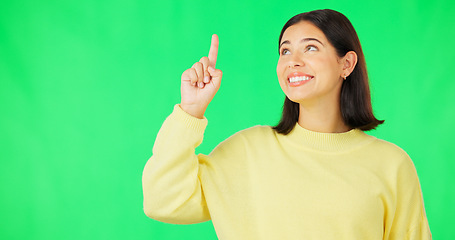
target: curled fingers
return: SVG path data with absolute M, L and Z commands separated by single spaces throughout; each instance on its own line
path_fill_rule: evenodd
M 192 80 L 192 85 L 195 86 L 197 85 L 200 88 L 204 88 L 205 84 L 207 84 L 209 83 L 211 78 L 210 74 L 208 70 L 209 64 L 209 59 L 206 57 L 204 57 L 200 59 L 200 61 L 195 63 L 192 67 L 194 70 L 197 76 L 195 81 L 193 82 Z
M 204 83 L 203 81 L 204 75 L 203 64 L 200 62 L 196 62 L 194 65 L 193 63 L 192 70 L 193 68 L 196 74 L 196 78 L 192 82 L 193 86 L 197 86 L 196 85 L 200 88 L 202 88 L 204 87 Z

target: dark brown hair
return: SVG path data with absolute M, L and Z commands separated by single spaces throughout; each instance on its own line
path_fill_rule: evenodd
M 317 10 L 299 14 L 293 17 L 286 23 L 282 29 L 279 37 L 278 46 L 280 45 L 282 37 L 286 29 L 293 25 L 303 21 L 308 21 L 320 29 L 325 35 L 328 40 L 335 48 L 339 57 L 343 57 L 348 51 L 354 51 L 357 55 L 358 61 L 353 71 L 342 84 L 340 96 L 340 110 L 345 124 L 353 128 L 358 128 L 364 131 L 372 130 L 385 121 L 379 120 L 373 115 L 367 71 L 365 59 L 357 33 L 348 19 L 342 14 L 336 11 L 328 9 Z M 285 98 L 282 115 L 280 122 L 272 128 L 279 133 L 285 135 L 292 131 L 298 121 L 299 115 L 299 104 L 290 100 L 287 96 Z

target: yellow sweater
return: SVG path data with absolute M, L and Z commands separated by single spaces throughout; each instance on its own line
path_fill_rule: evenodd
M 178 224 L 198 223 L 212 219 L 218 238 L 224 240 L 306 239 L 329 240 L 432 239 L 426 216 L 419 182 L 413 162 L 405 152 L 395 145 L 368 135 L 357 129 L 344 133 L 321 133 L 309 131 L 297 125 L 289 135 L 280 135 L 268 126 L 258 126 L 238 132 L 220 144 L 209 155 L 195 154 L 195 148 L 201 143 L 208 120 L 193 118 L 176 105 L 172 114 L 167 118 L 157 136 L 153 150 L 153 155 L 145 166 L 143 174 L 144 210 L 148 216 L 159 221 Z

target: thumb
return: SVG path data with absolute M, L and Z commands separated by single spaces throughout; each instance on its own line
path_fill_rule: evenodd
M 215 86 L 219 87 L 221 82 L 222 76 L 222 71 L 219 69 L 215 69 L 209 65 L 208 70 L 211 76 L 211 79 L 215 85 Z

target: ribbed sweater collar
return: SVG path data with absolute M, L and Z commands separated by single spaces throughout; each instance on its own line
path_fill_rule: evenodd
M 292 131 L 287 135 L 285 137 L 297 145 L 298 147 L 314 149 L 315 150 L 335 152 L 349 150 L 357 147 L 369 142 L 374 139 L 374 138 L 366 134 L 360 129 L 353 129 L 347 132 L 341 133 L 325 133 L 317 132 L 306 129 L 302 127 L 297 123 Z

